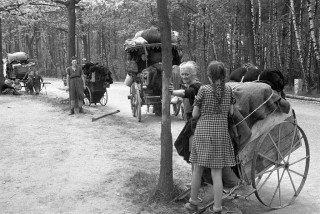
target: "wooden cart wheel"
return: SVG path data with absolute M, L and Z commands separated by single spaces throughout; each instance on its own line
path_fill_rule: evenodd
M 85 105 L 86 105 L 90 106 L 92 101 L 92 94 L 88 86 L 86 86 L 84 90 L 85 97 L 84 100 Z
M 174 116 L 178 116 L 180 112 L 181 107 L 181 103 L 183 102 L 179 101 L 175 104 L 172 104 L 173 108 L 173 114 Z
M 255 190 L 255 194 L 258 200 L 264 205 L 273 209 L 277 209 L 285 207 L 291 204 L 300 193 L 306 180 L 309 168 L 310 160 L 310 154 L 308 142 L 304 132 L 296 123 L 284 121 L 270 129 L 267 133 L 263 134 L 256 146 L 253 156 L 251 173 L 252 185 Z
M 141 113 L 142 101 L 140 95 L 140 90 L 138 84 L 136 84 L 135 87 L 135 91 L 134 95 L 135 99 L 134 98 L 135 102 L 135 112 L 136 110 L 135 114 L 138 120 L 138 122 L 141 122 Z
M 108 100 L 108 96 L 107 87 L 106 90 L 103 95 L 101 99 L 100 100 L 100 104 L 104 106 L 107 104 Z
M 136 118 L 136 107 L 135 102 L 136 104 L 135 98 L 136 100 L 135 93 L 135 83 L 133 83 L 130 88 L 130 100 L 131 110 L 134 118 L 135 116 Z

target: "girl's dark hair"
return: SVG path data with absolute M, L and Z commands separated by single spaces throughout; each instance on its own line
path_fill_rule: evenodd
M 207 69 L 207 76 L 211 78 L 212 82 L 213 91 L 214 95 L 218 102 L 218 104 L 214 111 L 216 113 L 220 113 L 222 112 L 221 107 L 222 100 L 224 96 L 225 92 L 225 87 L 226 69 L 223 63 L 221 62 L 215 61 L 211 61 L 208 66 Z M 218 80 L 222 81 L 219 83 L 217 83 Z

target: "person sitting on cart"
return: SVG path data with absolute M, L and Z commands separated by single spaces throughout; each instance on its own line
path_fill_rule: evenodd
M 13 84 L 14 84 L 13 80 L 9 79 L 5 79 L 4 84 L 1 89 L 1 93 L 4 94 L 19 95 L 21 95 L 21 93 L 20 93 L 14 88 Z
M 16 91 L 20 91 L 22 88 L 21 84 L 20 83 L 19 79 L 15 79 L 13 87 L 14 87 Z
M 75 107 L 78 106 L 79 108 L 79 113 L 84 113 L 82 106 L 83 106 L 84 93 L 85 83 L 85 79 L 81 66 L 78 66 L 76 57 L 72 57 L 71 62 L 72 65 L 66 69 L 67 81 L 67 87 L 69 90 L 69 95 L 71 108 L 70 111 L 70 115 L 73 115 L 75 112 Z

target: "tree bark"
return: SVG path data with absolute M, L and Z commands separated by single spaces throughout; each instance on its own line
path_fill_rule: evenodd
M 253 64 L 255 65 L 256 64 L 256 60 L 254 42 L 254 33 L 252 19 L 252 11 L 253 11 L 252 7 L 251 0 L 245 0 L 245 4 L 246 12 L 245 10 L 246 18 L 246 32 L 247 38 L 246 42 L 248 50 L 249 56 L 249 61 Z
M 308 87 L 306 83 L 306 71 L 304 65 L 303 56 L 302 58 L 301 41 L 301 37 L 296 21 L 296 16 L 295 11 L 294 0 L 290 0 L 290 4 L 292 16 L 292 21 L 294 29 L 296 42 L 298 52 L 298 56 L 303 76 L 303 81 L 305 85 L 307 90 L 308 90 Z
M 320 63 L 320 56 L 316 38 L 314 30 L 314 18 L 315 12 L 312 11 L 315 10 L 316 6 L 316 1 L 314 1 L 314 5 L 311 4 L 311 0 L 307 0 L 307 5 L 309 21 L 309 29 L 310 33 L 311 41 L 316 59 L 315 64 L 315 69 L 317 74 L 320 75 L 320 67 L 319 69 Z M 320 92 L 320 76 L 319 75 L 318 81 L 317 88 L 318 92 Z
M 4 82 L 5 78 L 4 80 L 3 67 L 3 63 L 2 58 L 3 60 L 2 49 L 2 20 L 0 15 L 0 48 L 1 46 L 0 53 L 0 91 L 4 83 Z M 1 90 L 0 92 L 1 94 Z
M 172 136 L 171 129 L 170 106 L 170 94 L 168 89 L 169 83 L 171 77 L 172 65 L 172 56 L 171 33 L 171 24 L 169 18 L 167 7 L 167 0 L 157 0 L 159 23 L 160 21 L 161 38 L 163 74 L 162 85 L 162 112 L 161 135 L 161 152 L 160 169 L 160 173 L 158 182 L 157 191 L 160 196 L 164 196 L 163 200 L 169 200 L 172 198 L 173 182 L 172 157 Z

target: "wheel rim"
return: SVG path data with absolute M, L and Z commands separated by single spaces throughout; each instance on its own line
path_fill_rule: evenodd
M 131 93 L 130 100 L 131 108 L 133 116 L 134 117 L 136 117 L 136 101 L 135 90 L 134 85 L 136 84 L 133 84 L 130 89 L 130 95 Z
M 105 91 L 103 96 L 100 100 L 100 104 L 104 106 L 107 104 L 108 100 L 108 97 L 107 88 L 106 91 Z
M 310 154 L 308 142 L 304 132 L 296 123 L 290 122 L 282 122 L 274 127 L 262 136 L 255 150 L 253 158 L 251 174 L 252 184 L 253 188 L 256 189 L 255 194 L 258 200 L 264 205 L 273 209 L 283 208 L 289 205 L 294 201 L 301 191 L 303 187 L 307 177 L 310 161 Z
M 139 122 L 141 122 L 141 100 L 140 95 L 141 94 L 137 93 L 135 94 L 136 98 L 135 101 L 136 99 L 136 115 L 137 117 Z
M 90 89 L 86 86 L 85 90 L 84 91 L 85 96 L 84 101 L 85 104 L 89 106 L 91 105 L 92 97 Z
M 173 111 L 174 116 L 178 116 L 180 111 L 181 103 L 179 100 L 176 104 L 173 104 L 173 108 L 174 112 Z

